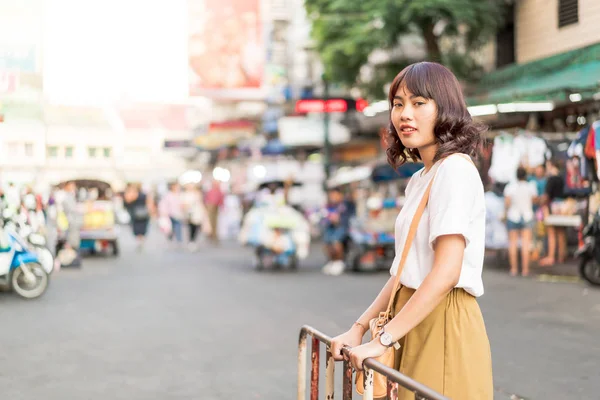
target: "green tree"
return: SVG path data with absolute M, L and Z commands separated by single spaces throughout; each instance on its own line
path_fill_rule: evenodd
M 312 35 L 318 52 L 324 64 L 327 75 L 331 81 L 345 85 L 362 87 L 369 94 L 381 97 L 384 83 L 390 82 L 398 71 L 406 65 L 419 60 L 396 55 L 385 62 L 372 65 L 369 79 L 360 79 L 361 68 L 369 63 L 369 58 L 376 49 L 389 50 L 397 49 L 402 37 L 408 35 L 416 35 L 422 39 L 427 60 L 441 62 L 447 65 L 461 78 L 469 79 L 476 78 L 481 69 L 472 56 L 473 50 L 477 50 L 490 39 L 504 19 L 505 6 L 511 0 L 305 0 L 306 9 L 312 24 Z

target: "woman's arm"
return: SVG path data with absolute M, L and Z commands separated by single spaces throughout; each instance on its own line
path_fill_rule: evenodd
M 335 360 L 342 360 L 344 357 L 341 352 L 342 348 L 346 346 L 353 348 L 361 345 L 362 339 L 368 329 L 370 320 L 373 318 L 378 316 L 380 312 L 385 310 L 388 304 L 394 284 L 395 276 L 392 275 L 373 302 L 355 323 L 351 326 L 349 330 L 333 338 L 331 342 L 330 350 Z
M 379 315 L 379 313 L 385 311 L 387 307 L 393 290 L 394 282 L 396 278 L 395 276 L 391 276 L 380 292 L 372 303 L 363 314 L 359 317 L 357 321 L 363 328 L 363 336 L 366 331 L 364 328 L 368 328 L 371 320 Z M 354 324 L 353 328 L 357 326 Z
M 465 240 L 462 235 L 454 234 L 437 237 L 435 248 L 434 264 L 432 270 L 427 276 L 419 288 L 402 309 L 385 327 L 385 331 L 391 334 L 394 341 L 399 340 L 428 316 L 443 299 L 458 283 L 462 266 L 465 246 Z

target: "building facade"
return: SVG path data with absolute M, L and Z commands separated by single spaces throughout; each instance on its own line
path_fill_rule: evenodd
M 600 42 L 600 1 L 594 0 L 520 0 L 515 2 L 515 34 L 516 62 L 524 63 L 594 44 Z

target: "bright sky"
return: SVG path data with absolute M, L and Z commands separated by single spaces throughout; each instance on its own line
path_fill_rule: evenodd
M 108 104 L 123 98 L 130 100 L 149 102 L 175 102 L 186 100 L 188 91 L 187 46 L 187 15 L 186 0 L 46 0 L 46 16 L 44 26 L 44 88 L 47 98 L 54 103 L 69 104 Z

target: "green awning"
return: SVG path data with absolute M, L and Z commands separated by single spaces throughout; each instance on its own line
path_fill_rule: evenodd
M 591 98 L 593 94 L 600 91 L 600 43 L 594 45 L 563 53 L 543 59 L 524 64 L 518 64 L 499 69 L 483 77 L 478 84 L 473 95 L 467 98 L 468 105 L 492 104 L 522 101 L 553 101 L 558 102 L 569 101 L 569 93 L 580 93 L 583 99 Z

